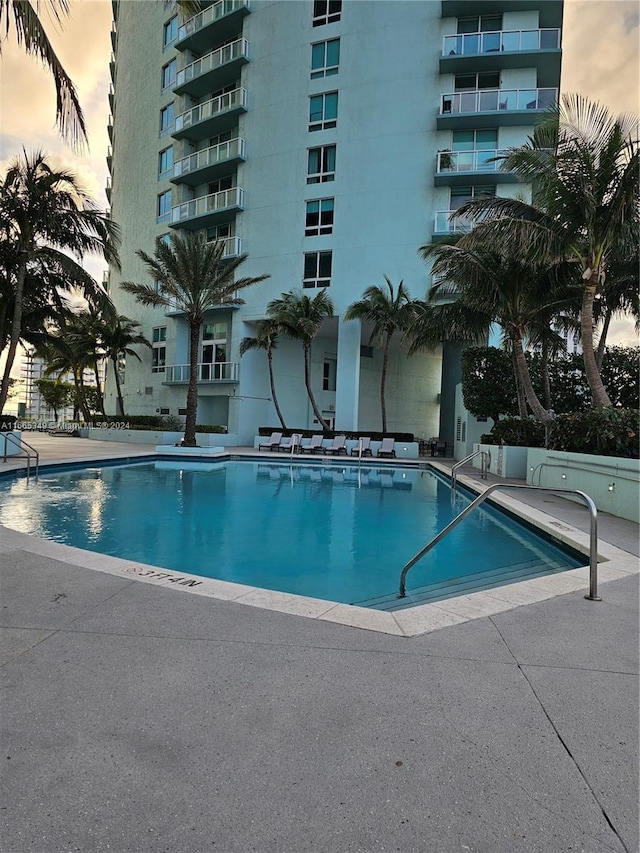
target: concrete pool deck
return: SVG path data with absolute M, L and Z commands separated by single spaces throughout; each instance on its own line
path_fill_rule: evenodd
M 638 552 L 638 526 L 600 514 L 599 531 L 602 548 L 616 547 L 625 566 L 600 586 L 603 602 L 585 601 L 586 580 L 579 589 L 414 636 L 394 635 L 197 595 L 176 595 L 169 589 L 101 571 L 97 555 L 91 570 L 20 546 L 7 530 L 0 532 L 3 662 L 2 713 L 4 766 L 0 849 L 9 853 L 54 853 L 65 850 L 157 853 L 328 851 L 496 851 L 635 851 L 638 847 L 638 577 L 630 573 Z M 34 435 L 44 460 L 131 456 L 148 448 Z M 548 523 L 586 530 L 587 511 L 556 497 L 535 494 L 522 499 L 533 510 L 551 512 Z

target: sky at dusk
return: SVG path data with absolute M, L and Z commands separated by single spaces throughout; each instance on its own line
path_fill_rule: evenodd
M 0 173 L 24 146 L 28 150 L 42 149 L 50 154 L 56 163 L 75 170 L 94 199 L 102 206 L 108 205 L 104 191 L 107 174 L 105 156 L 109 142 L 106 129 L 109 112 L 108 95 L 110 80 L 108 64 L 111 51 L 110 34 L 112 15 L 110 0 L 71 0 L 71 15 L 62 29 L 48 18 L 43 4 L 43 23 L 64 66 L 76 85 L 87 124 L 90 150 L 80 155 L 61 142 L 55 126 L 55 92 L 52 79 L 34 59 L 26 57 L 16 45 L 12 35 L 2 45 L 0 88 Z M 640 7 L 635 0 L 565 0 L 562 91 L 578 92 L 603 102 L 614 112 L 639 112 L 639 37 Z M 618 321 L 608 339 L 610 343 L 636 344 L 637 340 L 632 321 Z M 85 265 L 95 277 L 101 280 L 104 264 L 91 260 Z M 157 0 L 122 0 L 126 2 L 161 2 Z

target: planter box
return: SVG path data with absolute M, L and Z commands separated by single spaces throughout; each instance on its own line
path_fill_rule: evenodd
M 15 442 L 21 440 L 21 432 L 12 430 L 0 432 L 0 458 L 15 456 L 19 455 L 22 452 Z M 12 437 L 16 440 L 12 441 L 10 437 Z
M 166 455 L 185 456 L 207 456 L 207 457 L 226 454 L 225 448 L 221 446 L 210 446 L 186 447 L 171 445 L 157 445 L 155 448 L 156 452 Z
M 126 442 L 137 444 L 162 445 L 174 445 L 183 439 L 184 433 L 180 431 L 144 430 L 99 429 L 82 430 L 82 436 L 86 435 L 89 439 L 96 440 Z M 208 433 L 200 434 L 196 432 L 196 439 L 199 446 L 206 447 L 234 447 L 238 445 L 238 436 L 234 434 Z
M 592 498 L 599 510 L 640 524 L 640 460 L 547 450 L 538 448 L 528 448 L 526 480 L 528 484 L 563 489 L 577 489 L 584 492 Z
M 527 458 L 528 448 L 502 445 L 473 444 L 473 451 L 486 451 L 489 455 L 489 465 L 488 470 L 493 474 L 504 478 L 525 479 L 527 470 Z M 472 462 L 474 468 L 481 469 L 482 461 L 481 457 L 477 457 Z

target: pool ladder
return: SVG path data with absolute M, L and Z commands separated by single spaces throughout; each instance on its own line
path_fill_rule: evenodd
M 586 505 L 590 512 L 589 585 L 589 594 L 584 596 L 587 600 L 598 601 L 602 600 L 597 594 L 597 509 L 593 500 L 584 492 L 577 490 L 560 489 L 527 485 L 493 484 L 478 496 L 405 565 L 401 571 L 398 598 L 406 598 L 406 577 L 409 570 L 468 515 L 480 505 L 494 492 L 499 489 L 544 491 L 559 494 L 571 494 L 579 496 Z
M 31 459 L 35 458 L 35 478 L 38 479 L 39 457 L 38 451 L 32 445 L 10 433 L 2 433 L 4 443 L 3 462 L 7 462 L 8 450 L 8 442 L 23 452 L 17 455 L 26 457 L 27 461 L 27 484 L 29 483 L 31 471 Z
M 487 478 L 487 474 L 491 461 L 490 452 L 483 450 L 477 450 L 455 464 L 451 469 L 452 484 L 451 487 L 454 492 L 457 484 L 457 471 L 461 466 L 479 456 L 481 457 L 481 469 L 480 478 L 486 480 Z

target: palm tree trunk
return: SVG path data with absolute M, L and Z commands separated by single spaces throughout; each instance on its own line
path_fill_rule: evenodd
M 544 407 L 538 398 L 533 387 L 528 366 L 522 345 L 522 339 L 516 335 L 512 335 L 511 339 L 517 367 L 519 375 L 525 395 L 528 404 L 536 418 L 546 424 L 551 420 L 549 413 Z
M 100 413 L 104 416 L 105 414 L 104 403 L 104 399 L 100 380 L 98 363 L 96 358 L 93 363 L 92 367 L 95 375 L 98 404 L 100 409 Z
M 528 414 L 527 403 L 522 384 L 516 358 L 515 348 L 512 347 L 511 351 L 514 379 L 516 390 L 518 410 L 518 413 L 521 418 L 527 418 Z
M 117 414 L 124 417 L 124 406 L 122 393 L 118 370 L 117 356 L 113 356 L 112 359 L 116 388 L 117 396 Z
M 380 387 L 381 405 L 382 429 L 383 435 L 387 430 L 387 424 L 386 409 L 385 394 L 386 380 L 388 361 L 388 357 L 391 335 L 387 333 L 385 343 L 383 354 L 383 360 L 381 374 L 381 383 Z
M 542 345 L 541 358 L 541 370 L 542 386 L 543 402 L 545 409 L 549 410 L 551 407 L 551 393 L 549 367 L 549 351 L 548 344 L 545 340 Z
M 275 388 L 275 384 L 273 370 L 273 359 L 272 350 L 268 348 L 267 353 L 270 384 L 272 397 L 275 409 L 283 429 L 287 429 L 278 401 Z
M 79 371 L 74 371 L 74 381 L 78 403 L 84 419 L 87 423 L 91 422 L 91 416 L 84 391 L 84 385 L 82 375 L 82 369 Z
M 599 339 L 596 357 L 596 364 L 599 372 L 601 371 L 604 359 L 606 343 L 606 339 L 608 334 L 610 324 L 613 314 L 612 309 L 607 308 L 602 330 Z
M 190 326 L 189 377 L 189 382 L 187 394 L 186 407 L 185 434 L 184 433 L 183 445 L 189 447 L 196 447 L 196 442 L 195 431 L 196 427 L 198 396 L 197 391 L 198 369 L 198 349 L 201 323 L 192 323 Z
M 593 345 L 593 331 L 594 321 L 593 308 L 598 282 L 598 271 L 596 267 L 589 280 L 585 282 L 581 313 L 581 336 L 585 374 L 592 396 L 593 405 L 611 406 L 612 404 L 600 375 L 595 356 Z
M 323 430 L 328 431 L 329 429 L 329 425 L 323 418 L 316 401 L 312 390 L 310 378 L 310 346 L 306 344 L 303 345 L 304 361 L 304 375 L 306 388 L 314 413 Z
M 17 272 L 14 308 L 8 352 L 3 377 L 0 386 L 0 415 L 7 401 L 10 385 L 10 376 L 19 342 L 22 324 L 23 303 L 27 261 L 27 252 L 23 250 Z

